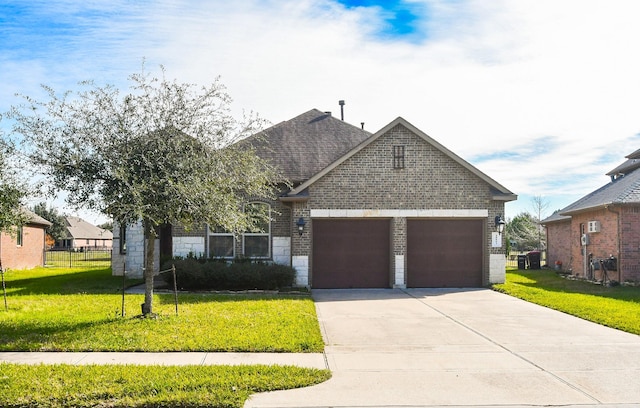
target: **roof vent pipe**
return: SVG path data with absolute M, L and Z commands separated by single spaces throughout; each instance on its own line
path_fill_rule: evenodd
M 344 121 L 344 109 L 345 101 L 343 100 L 339 100 L 339 103 L 341 111 L 341 120 Z
M 325 111 L 324 114 L 329 116 L 333 116 L 332 115 L 331 111 Z
M 364 130 L 364 126 L 365 122 L 361 122 L 361 129 Z

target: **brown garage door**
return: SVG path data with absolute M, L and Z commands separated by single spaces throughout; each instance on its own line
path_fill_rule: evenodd
M 340 219 L 322 220 L 314 219 L 312 223 L 313 237 L 311 283 L 312 288 L 386 288 L 390 286 L 390 221 L 386 219 Z
M 482 286 L 483 240 L 483 220 L 407 220 L 407 287 L 477 287 Z

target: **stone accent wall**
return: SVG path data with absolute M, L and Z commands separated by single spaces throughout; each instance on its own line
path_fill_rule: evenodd
M 114 240 L 113 242 L 114 248 L 112 252 L 112 274 L 116 276 L 122 276 L 126 263 L 126 275 L 131 278 L 142 278 L 143 276 L 146 253 L 145 252 L 146 239 L 144 237 L 144 232 L 142 222 L 139 222 L 126 228 L 126 237 L 127 245 L 126 254 L 120 254 L 120 226 L 114 221 Z M 155 248 L 154 272 L 158 273 L 160 265 L 160 244 L 159 239 L 155 239 Z
M 272 237 L 272 258 L 275 263 L 284 265 L 291 266 L 291 237 Z
M 205 243 L 205 236 L 174 236 L 172 240 L 172 247 L 173 257 L 178 256 L 185 257 L 191 253 L 197 257 L 206 254 Z

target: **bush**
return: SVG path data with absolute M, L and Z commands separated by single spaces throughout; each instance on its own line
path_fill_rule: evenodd
M 218 260 L 210 260 L 205 262 L 192 258 L 187 258 L 168 262 L 163 265 L 162 270 L 170 270 L 173 263 L 176 269 L 176 280 L 179 289 L 184 290 L 274 290 L 292 287 L 295 279 L 295 270 L 289 266 L 259 262 L 249 262 L 245 260 L 239 260 L 229 264 Z M 173 285 L 171 272 L 164 272 L 161 276 L 169 285 Z

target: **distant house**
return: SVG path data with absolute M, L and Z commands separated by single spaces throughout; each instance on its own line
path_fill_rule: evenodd
M 71 249 L 75 250 L 88 249 L 111 249 L 113 240 L 113 234 L 111 231 L 97 227 L 76 216 L 65 216 L 66 228 L 66 236 L 55 244 L 56 249 Z
M 9 268 L 14 269 L 27 269 L 44 265 L 45 234 L 45 230 L 51 223 L 32 212 L 24 208 L 25 213 L 29 216 L 29 221 L 23 226 L 18 229 L 15 236 L 5 233 L 0 233 L 0 263 L 3 269 Z
M 238 237 L 212 225 L 187 232 L 178 226 L 166 226 L 160 231 L 155 266 L 161 256 L 194 254 L 214 258 L 247 257 L 290 265 L 296 269 L 296 285 L 316 288 L 464 287 L 477 287 L 505 281 L 505 243 L 496 229 L 496 222 L 504 213 L 505 202 L 517 199 L 515 194 L 400 117 L 373 134 L 316 109 L 291 118 L 239 143 L 250 143 L 256 150 L 256 154 L 276 166 L 291 184 L 283 187 L 276 201 L 248 201 L 245 207 L 262 206 L 271 213 L 271 220 L 259 233 L 248 232 Z M 142 230 L 139 224 L 125 228 L 113 227 L 116 234 L 114 245 L 121 249 L 113 252 L 113 274 L 121 275 L 125 264 L 128 273 L 140 275 L 145 253 Z
M 603 265 L 607 272 L 608 278 L 621 282 L 640 282 L 640 204 L 640 149 L 625 157 L 626 161 L 609 172 L 610 182 L 566 207 L 541 222 L 546 228 L 548 253 L 547 258 L 550 264 L 557 262 L 562 263 L 562 268 L 577 276 L 595 280 L 603 280 Z

